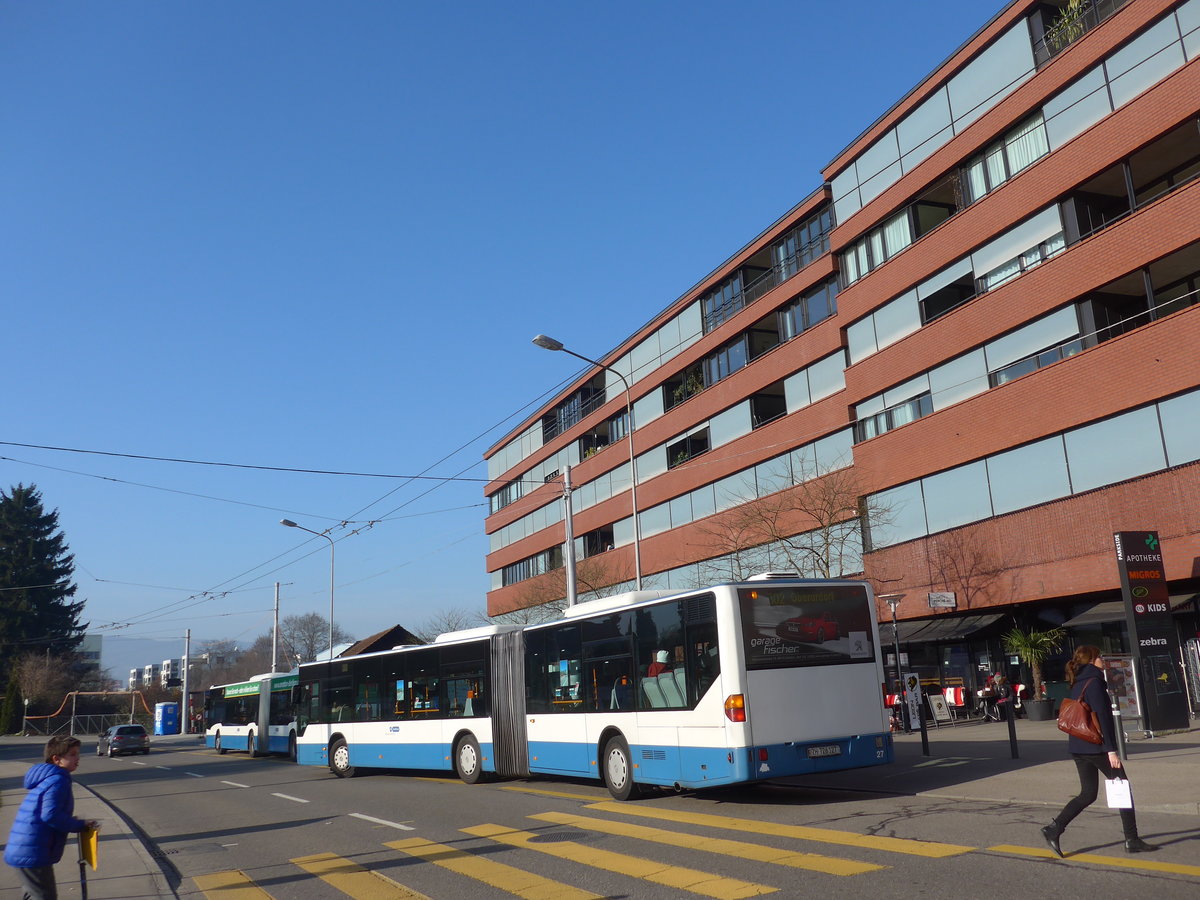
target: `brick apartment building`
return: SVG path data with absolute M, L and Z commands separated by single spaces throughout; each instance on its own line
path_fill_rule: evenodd
M 563 477 L 569 465 L 581 593 L 611 581 L 631 586 L 639 562 L 645 587 L 690 588 L 765 568 L 866 577 L 881 595 L 893 595 L 910 665 L 924 677 L 974 687 L 984 674 L 1010 664 L 997 638 L 1014 623 L 1067 626 L 1072 638 L 1128 651 L 1113 544 L 1116 531 L 1155 530 L 1160 534 L 1171 599 L 1184 642 L 1197 637 L 1200 548 L 1200 0 L 1086 0 L 1081 4 L 1016 0 L 827 164 L 822 186 L 610 352 L 591 370 L 488 451 L 490 615 L 563 596 Z M 625 382 L 633 409 L 639 531 L 635 560 Z M 1189 677 L 1193 703 L 1199 696 L 1193 639 Z M 555 335 L 586 355 L 586 336 Z M 893 612 L 880 600 L 879 620 L 890 625 Z

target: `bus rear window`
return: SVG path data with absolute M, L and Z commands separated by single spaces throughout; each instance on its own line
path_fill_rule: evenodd
M 859 663 L 875 660 L 875 650 L 872 640 L 873 611 L 865 586 L 838 584 L 768 586 L 744 588 L 738 590 L 747 669 L 762 669 Z

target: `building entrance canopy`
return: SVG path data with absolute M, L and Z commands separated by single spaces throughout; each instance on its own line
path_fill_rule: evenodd
M 962 616 L 943 616 L 928 620 L 900 622 L 898 627 L 900 643 L 912 643 L 960 640 L 994 623 L 1003 617 L 1002 613 Z
M 1124 600 L 1100 602 L 1086 611 L 1064 622 L 1062 627 L 1077 627 L 1125 620 L 1126 614 Z M 1195 599 L 1196 595 L 1192 594 L 1173 595 L 1169 598 L 1172 612 L 1176 612 Z

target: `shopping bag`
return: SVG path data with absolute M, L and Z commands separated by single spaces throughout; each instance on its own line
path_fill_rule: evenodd
M 1110 809 L 1131 809 L 1133 805 L 1129 781 L 1122 778 L 1106 779 L 1106 794 L 1107 804 Z

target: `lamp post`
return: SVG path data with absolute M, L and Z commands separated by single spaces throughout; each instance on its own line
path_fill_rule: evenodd
M 888 603 L 891 610 L 893 623 L 893 631 L 895 647 L 895 661 L 897 690 L 903 695 L 903 678 L 901 670 L 900 642 L 898 632 L 897 609 L 902 598 L 902 594 L 892 594 L 881 597 Z M 905 733 L 909 733 L 910 730 L 907 703 L 902 703 L 902 715 Z
M 288 519 L 281 519 L 280 524 L 287 527 L 296 528 L 325 539 L 329 541 L 331 554 L 330 561 L 329 621 L 328 626 L 329 658 L 332 662 L 334 620 L 334 584 L 335 542 L 327 533 L 318 532 L 300 525 Z
M 625 376 L 610 366 L 567 349 L 561 342 L 540 333 L 531 340 L 534 344 L 544 349 L 564 352 L 581 360 L 616 375 L 623 384 L 626 402 L 626 423 L 631 475 L 631 499 L 634 533 L 635 586 L 638 591 L 642 589 L 642 576 L 640 550 L 640 526 L 636 490 L 637 482 L 636 461 L 633 442 L 634 426 L 630 385 Z
M 29 698 L 23 698 L 24 706 L 22 727 L 21 734 L 25 735 L 27 731 L 27 725 Z

